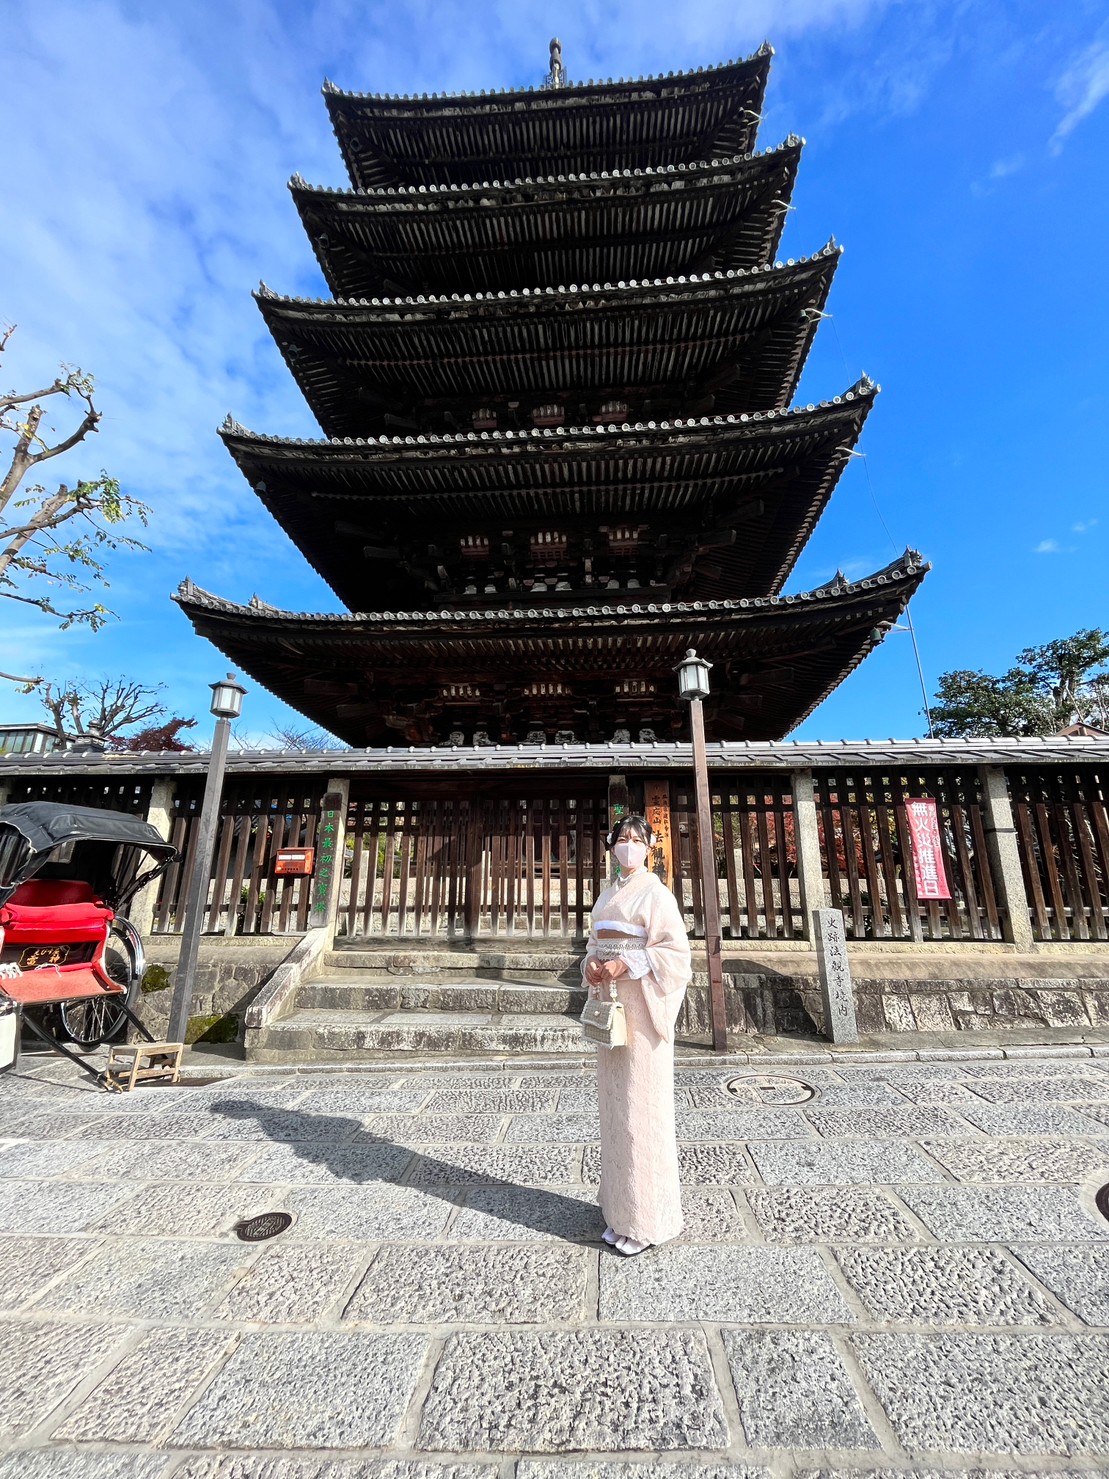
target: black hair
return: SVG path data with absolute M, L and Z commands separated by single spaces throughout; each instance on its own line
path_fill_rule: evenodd
M 654 830 L 643 815 L 635 813 L 630 813 L 617 820 L 604 839 L 606 849 L 611 850 L 614 846 L 621 832 L 628 826 L 635 827 L 649 847 L 657 841 Z

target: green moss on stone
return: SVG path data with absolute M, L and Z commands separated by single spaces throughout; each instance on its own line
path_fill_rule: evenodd
M 199 1042 L 219 1044 L 236 1042 L 239 1035 L 240 1018 L 233 1014 L 220 1014 L 216 1015 L 193 1016 L 188 1019 L 185 1040 L 188 1046 Z
M 141 990 L 145 993 L 153 993 L 169 989 L 172 985 L 172 979 L 170 973 L 165 967 L 155 964 L 151 964 L 146 967 L 141 982 Z

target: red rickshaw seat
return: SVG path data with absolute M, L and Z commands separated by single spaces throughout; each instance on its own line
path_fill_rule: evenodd
M 44 968 L 25 972 L 17 978 L 0 978 L 0 992 L 23 1005 L 38 1006 L 121 993 L 123 989 L 98 974 L 89 966 L 56 969 Z
M 106 933 L 106 927 L 114 917 L 114 912 L 98 899 L 91 885 L 81 880 L 47 880 L 33 879 L 17 887 L 6 905 L 0 911 L 0 924 L 20 936 L 34 933 L 59 942 L 66 941 L 97 939 Z

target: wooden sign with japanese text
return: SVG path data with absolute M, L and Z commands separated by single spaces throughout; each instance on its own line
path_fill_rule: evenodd
M 648 780 L 644 783 L 645 817 L 655 833 L 655 841 L 648 853 L 648 867 L 670 888 L 673 883 L 673 863 L 671 833 L 670 798 L 670 789 L 668 780 Z
M 936 801 L 930 798 L 908 799 L 905 804 L 910 833 L 916 897 L 921 900 L 945 900 L 951 898 L 943 860 L 942 845 Z
M 312 905 L 308 923 L 310 928 L 323 926 L 327 922 L 329 905 L 333 887 L 342 876 L 342 859 L 338 854 L 337 841 L 342 838 L 344 830 L 341 810 L 344 804 L 344 797 L 339 792 L 327 792 L 322 799 L 320 824 L 318 829 L 315 874 L 312 880 Z

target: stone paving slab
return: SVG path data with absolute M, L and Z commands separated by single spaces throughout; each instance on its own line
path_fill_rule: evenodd
M 356 1146 L 345 1143 L 304 1141 L 294 1144 L 261 1145 L 241 1179 L 265 1184 L 346 1183 L 365 1185 L 401 1181 L 414 1158 L 414 1153 L 410 1148 L 389 1143 L 361 1143 Z
M 465 1191 L 463 1205 L 451 1227 L 449 1236 L 452 1240 L 483 1242 L 549 1240 L 598 1242 L 604 1229 L 604 1220 L 599 1210 L 594 1193 L 570 1188 L 544 1189 L 513 1186 L 493 1187 L 475 1186 Z
M 181 1467 L 173 1469 L 174 1479 L 498 1479 L 499 1464 L 446 1463 L 365 1458 L 324 1460 L 318 1458 L 227 1455 L 186 1458 Z
M 395 1086 L 377 1086 L 373 1081 L 354 1077 L 352 1082 L 335 1085 L 333 1079 L 324 1086 L 313 1089 L 297 1100 L 297 1108 L 301 1113 L 326 1117 L 352 1117 L 358 1119 L 370 1114 L 389 1113 L 408 1113 L 418 1111 L 430 1097 L 435 1086 L 433 1082 L 405 1083 Z
M 127 1200 L 112 1206 L 90 1222 L 90 1230 L 121 1236 L 210 1237 L 229 1231 L 236 1222 L 269 1208 L 273 1198 L 272 1187 L 238 1183 L 161 1183 L 150 1182 L 133 1189 Z
M 291 1240 L 337 1240 L 346 1242 L 435 1240 L 440 1237 L 456 1208 L 454 1192 L 445 1196 L 411 1187 L 382 1183 L 371 1186 L 335 1185 L 290 1188 L 279 1197 L 280 1205 L 297 1216 L 297 1221 L 287 1235 Z
M 18 1178 L 40 1180 L 64 1177 L 92 1166 L 103 1153 L 102 1145 L 66 1140 L 29 1140 L 0 1147 L 0 1178 Z
M 806 1248 L 711 1248 L 671 1244 L 630 1260 L 606 1251 L 600 1267 L 600 1311 L 602 1322 L 678 1322 L 701 1321 L 720 1323 L 853 1324 L 855 1319 L 817 1250 Z
M 909 1451 L 983 1455 L 1088 1455 L 1101 1458 L 1109 1449 L 1109 1385 L 1104 1377 L 1109 1357 L 1109 1338 L 1065 1335 L 985 1335 L 962 1333 L 920 1335 L 862 1334 L 851 1338 L 866 1377 L 882 1404 L 899 1440 Z
M 117 1142 L 104 1138 L 96 1142 L 100 1156 L 83 1169 L 85 1177 L 110 1175 L 125 1183 L 137 1181 L 228 1182 L 238 1180 L 267 1150 L 266 1142 L 260 1141 L 248 1147 L 242 1147 L 196 1142 Z
M 1057 1322 L 1054 1309 L 1006 1259 L 990 1249 L 926 1248 L 857 1248 L 836 1250 L 837 1261 L 870 1314 L 880 1322 L 915 1325 L 989 1326 L 1046 1325 Z
M 734 1109 L 726 1107 L 709 1110 L 678 1110 L 676 1124 L 679 1139 L 689 1141 L 736 1142 L 754 1139 L 815 1139 L 813 1130 L 799 1111 L 786 1109 L 775 1110 L 754 1108 L 738 1105 Z
M 76 1183 L 8 1180 L 0 1182 L 0 1233 L 70 1233 L 85 1231 L 109 1209 L 129 1196 L 132 1189 L 114 1181 L 84 1182 Z
M 172 1460 L 166 1454 L 150 1454 L 77 1450 L 68 1445 L 63 1447 L 16 1451 L 0 1456 L 0 1479 L 163 1479 Z
M 181 1314 L 183 1291 L 188 1290 L 190 1313 L 209 1302 L 229 1281 L 246 1270 L 258 1249 L 236 1242 L 228 1245 L 191 1240 L 129 1238 L 103 1242 L 87 1261 L 52 1287 L 36 1302 L 36 1310 L 167 1319 Z
M 529 1245 L 483 1246 L 462 1243 L 446 1249 L 432 1246 L 384 1248 L 374 1259 L 343 1311 L 343 1320 L 382 1325 L 406 1324 L 429 1325 L 484 1324 L 498 1326 L 572 1322 L 583 1317 L 589 1268 L 597 1257 L 585 1249 L 534 1243 Z
M 770 1185 L 796 1185 L 928 1183 L 945 1180 L 942 1173 L 915 1148 L 898 1141 L 844 1141 L 812 1144 L 761 1142 L 749 1146 L 751 1156 L 763 1180 Z
M 962 1133 L 965 1124 L 944 1107 L 924 1106 L 894 1108 L 876 1106 L 867 1108 L 806 1108 L 804 1114 L 824 1138 L 879 1139 L 918 1139 L 926 1135 Z
M 851 1108 L 877 1106 L 905 1107 L 906 1098 L 896 1086 L 876 1081 L 871 1083 L 841 1084 L 829 1084 L 820 1088 L 815 1103 L 819 1108 Z
M 553 1110 L 561 1091 L 534 1088 L 482 1090 L 474 1090 L 463 1088 L 444 1088 L 432 1093 L 425 1107 L 429 1113 L 486 1113 L 515 1114 Z
M 1052 1294 L 1090 1326 L 1109 1327 L 1109 1247 L 1061 1247 L 1057 1244 L 1024 1245 L 1016 1251 L 1016 1255 Z
M 531 1145 L 495 1147 L 464 1145 L 446 1145 L 436 1148 L 434 1155 L 415 1156 L 407 1181 L 415 1186 L 436 1184 L 465 1185 L 475 1183 L 501 1182 L 511 1184 L 566 1184 L 578 1181 L 582 1150 L 576 1145 Z
M 265 1246 L 257 1259 L 228 1291 L 222 1301 L 212 1312 L 214 1319 L 235 1323 L 311 1324 L 320 1320 L 344 1292 L 365 1260 L 363 1249 L 348 1244 L 293 1242 Z
M 746 1191 L 747 1199 L 768 1243 L 811 1244 L 918 1242 L 921 1236 L 914 1224 L 885 1192 L 868 1189 L 811 1187 L 787 1187 L 770 1189 L 751 1188 Z
M 1094 1219 L 1083 1207 L 1074 1189 L 1050 1186 L 1000 1186 L 948 1187 L 899 1187 L 899 1196 L 939 1241 L 1036 1242 L 1046 1238 L 1062 1241 L 1095 1242 L 1109 1237 L 1109 1222 Z
M 420 1335 L 328 1331 L 296 1333 L 248 1333 L 175 1429 L 169 1442 L 185 1447 L 335 1449 L 387 1446 L 393 1439 L 418 1379 L 427 1351 L 427 1339 Z
M 771 1479 L 771 1469 L 744 1463 L 728 1463 L 724 1464 L 659 1459 L 630 1461 L 597 1459 L 582 1461 L 541 1458 L 521 1458 L 516 1467 L 516 1479 Z
M 785 1449 L 877 1449 L 881 1445 L 840 1354 L 830 1337 L 823 1332 L 799 1330 L 765 1332 L 724 1330 L 723 1340 L 747 1442 L 758 1448 Z
M 1109 1101 L 1109 1078 L 1090 1075 L 1061 1075 L 1041 1077 L 1014 1075 L 1003 1077 L 975 1077 L 973 1084 L 974 1093 L 992 1103 L 1025 1103 L 1049 1101 Z
M 1094 1172 L 1109 1171 L 1109 1143 L 1094 1144 L 1058 1139 L 980 1139 L 924 1141 L 923 1149 L 962 1182 L 981 1183 L 1074 1183 L 1083 1181 Z
M 624 1453 L 673 1449 L 722 1449 L 728 1444 L 728 1429 L 705 1338 L 701 1332 L 675 1329 L 622 1331 L 594 1330 L 533 1333 L 459 1333 L 448 1338 L 423 1407 L 418 1446 L 428 1451 L 491 1451 L 556 1453 L 577 1450 Z
M 1093 1116 L 1065 1105 L 1056 1103 L 1047 1106 L 1027 1104 L 1013 1105 L 981 1104 L 974 1106 L 959 1106 L 959 1113 L 967 1123 L 989 1135 L 1000 1137 L 1040 1136 L 1065 1137 L 1105 1135 L 1106 1125 Z
M 129 1351 L 100 1385 L 51 1433 L 54 1439 L 129 1443 L 157 1443 L 164 1437 L 182 1405 L 228 1350 L 233 1339 L 228 1332 L 169 1328 L 146 1335 L 135 1349 Z
M 357 1146 L 373 1141 L 388 1141 L 409 1147 L 427 1143 L 492 1143 L 499 1138 L 506 1121 L 506 1116 L 494 1114 L 410 1114 L 370 1115 L 363 1120 L 361 1130 L 350 1143 Z
M 54 1281 L 82 1262 L 92 1254 L 98 1245 L 96 1240 L 78 1237 L 10 1237 L 3 1240 L 4 1273 L 0 1283 L 0 1311 L 16 1310 Z
M 52 1322 L 14 1320 L 4 1322 L 0 1344 L 0 1442 L 11 1440 L 37 1426 L 79 1382 L 124 1345 L 131 1333 L 126 1327 L 110 1327 L 98 1323 Z
M 509 1144 L 566 1143 L 579 1144 L 596 1140 L 599 1132 L 597 1111 L 560 1110 L 555 1114 L 515 1114 L 509 1122 L 505 1140 Z

